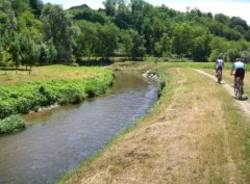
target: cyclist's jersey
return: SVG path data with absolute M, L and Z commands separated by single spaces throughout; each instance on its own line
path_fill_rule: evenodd
M 220 66 L 223 70 L 224 66 L 224 60 L 222 59 L 217 59 L 216 62 L 216 68 L 218 69 Z
M 243 62 L 237 61 L 239 62 L 235 62 L 233 65 L 233 70 L 235 71 L 239 69 L 244 69 L 245 71 L 245 64 Z

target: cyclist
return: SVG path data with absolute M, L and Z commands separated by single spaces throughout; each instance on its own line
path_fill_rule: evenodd
M 245 70 L 245 64 L 240 60 L 242 59 L 237 58 L 235 63 L 234 63 L 232 68 L 231 75 L 234 75 L 234 88 L 236 85 L 237 80 L 235 80 L 239 77 L 241 80 L 242 82 L 242 86 L 244 84 Z M 242 93 L 244 93 L 243 90 Z
M 218 71 L 221 71 L 221 76 L 224 68 L 224 62 L 223 57 L 220 56 L 219 58 L 218 56 L 218 60 L 217 58 L 215 66 L 216 74 L 217 79 L 219 76 L 218 75 Z

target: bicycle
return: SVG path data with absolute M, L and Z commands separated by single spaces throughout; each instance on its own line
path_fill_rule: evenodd
M 235 97 L 240 100 L 242 99 L 244 93 L 243 84 L 243 79 L 242 81 L 240 77 L 237 77 L 235 82 L 234 89 Z
M 218 83 L 221 84 L 222 78 L 222 69 L 218 69 L 216 74 L 217 80 Z

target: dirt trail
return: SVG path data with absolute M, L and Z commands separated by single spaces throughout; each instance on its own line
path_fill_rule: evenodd
M 237 121 L 242 121 L 236 116 L 229 116 L 236 113 L 232 106 L 233 101 L 223 88 L 218 88 L 216 84 L 205 76 L 187 69 L 171 69 L 171 75 L 176 77 L 174 84 L 174 90 L 171 99 L 163 97 L 158 111 L 148 118 L 134 130 L 122 137 L 104 153 L 86 168 L 78 171 L 65 183 L 70 184 L 176 184 L 248 184 L 246 173 L 250 170 L 243 172 L 242 169 L 245 165 L 245 161 L 241 154 L 243 141 L 239 138 L 242 132 L 238 130 Z M 168 70 L 165 67 L 161 70 Z
M 250 103 L 246 101 L 241 101 L 237 100 L 236 102 L 237 102 L 243 111 L 245 111 L 248 116 L 250 116 Z M 222 85 L 230 95 L 234 96 L 234 91 L 233 87 L 226 83 L 222 84 Z M 201 74 L 206 76 L 215 81 L 217 81 L 216 77 L 212 75 L 201 70 L 194 70 Z

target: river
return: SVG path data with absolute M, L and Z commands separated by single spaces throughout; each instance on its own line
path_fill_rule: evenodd
M 76 168 L 78 164 L 93 155 L 122 131 L 132 126 L 137 119 L 145 115 L 151 108 L 154 103 L 157 99 L 158 89 L 155 85 L 143 79 L 139 74 L 133 73 L 119 73 L 112 91 L 105 96 L 86 101 L 78 105 L 72 105 L 58 108 L 48 111 L 28 115 L 24 117 L 30 124 L 25 131 L 12 135 L 0 136 L 0 184 L 55 184 L 68 170 Z

